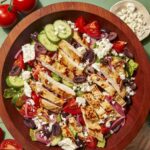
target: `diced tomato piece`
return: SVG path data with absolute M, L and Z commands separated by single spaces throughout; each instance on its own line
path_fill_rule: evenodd
M 25 67 L 23 59 L 23 55 L 21 53 L 17 58 L 17 60 L 15 60 L 14 65 L 16 65 L 22 69 L 26 68 Z
M 28 64 L 31 68 L 32 67 L 34 66 L 34 61 L 29 61 Z
M 104 124 L 102 127 L 101 125 L 101 131 L 103 135 L 106 135 L 109 131 L 111 129 L 107 128 Z
M 113 49 L 117 50 L 115 51 L 119 53 L 123 52 L 124 49 L 127 43 L 128 42 L 122 41 L 115 41 L 117 42 L 113 43 Z
M 36 115 L 37 111 L 37 107 L 33 106 L 34 105 L 30 105 L 26 103 L 25 103 L 19 111 L 22 116 L 28 118 L 32 118 Z
M 84 126 L 85 124 L 85 122 L 82 115 L 83 114 L 79 115 L 79 122 L 82 123 L 80 124 Z
M 34 92 L 33 91 L 31 96 L 35 103 L 35 107 L 38 107 L 36 108 L 40 107 L 40 101 L 39 103 L 40 98 L 41 97 Z
M 97 145 L 97 139 L 91 136 L 88 136 L 86 140 L 86 145 L 88 148 L 95 149 Z
M 101 33 L 100 32 L 100 26 L 98 22 L 99 21 L 94 21 L 90 23 L 85 26 L 84 27 L 84 32 L 86 33 L 91 37 L 96 38 L 100 38 Z
M 7 139 L 3 141 L 0 145 L 0 149 L 3 150 L 7 149 L 8 150 L 23 150 L 22 146 L 15 140 L 11 139 Z
M 78 28 L 79 32 L 84 33 L 84 27 L 86 24 L 86 22 L 83 16 L 81 16 L 77 18 L 75 22 L 76 27 Z
M 68 101 L 65 105 L 63 109 L 64 112 L 69 113 L 73 115 L 81 114 L 81 110 L 77 103 L 76 102 L 75 98 L 73 98 L 69 100 Z

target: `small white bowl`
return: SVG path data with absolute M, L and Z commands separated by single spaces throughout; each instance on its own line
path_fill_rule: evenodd
M 145 23 L 146 21 L 146 26 L 148 27 L 148 31 L 147 29 L 146 32 L 140 37 L 138 37 L 140 41 L 141 41 L 150 35 L 150 15 L 146 8 L 139 2 L 135 0 L 123 0 L 121 1 L 120 1 L 113 5 L 110 9 L 110 11 L 116 15 L 120 10 L 125 9 L 126 9 L 129 4 L 133 4 L 136 8 L 136 12 L 140 12 L 143 16 Z

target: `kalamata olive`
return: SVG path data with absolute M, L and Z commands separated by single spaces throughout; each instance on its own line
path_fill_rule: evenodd
M 16 76 L 20 74 L 21 72 L 21 68 L 19 66 L 15 65 L 14 65 L 9 73 L 10 76 Z
M 52 135 L 57 136 L 61 134 L 61 129 L 59 124 L 57 123 L 55 123 L 52 127 Z
M 70 113 L 62 112 L 61 114 L 63 118 L 66 118 L 69 114 Z
M 45 124 L 44 126 L 43 124 L 43 131 L 42 129 L 44 136 L 46 136 L 48 139 L 51 135 L 51 130 L 49 130 L 50 126 L 49 128 L 49 124 Z
M 129 80 L 131 79 L 126 78 L 123 80 L 123 84 L 126 86 L 129 86 L 131 81 Z
M 35 129 L 36 129 L 36 126 L 33 120 L 28 118 L 26 118 L 24 119 L 24 123 L 28 128 Z
M 124 50 L 124 55 L 125 55 L 130 58 L 134 58 L 133 54 L 131 53 L 127 47 L 125 47 Z
M 84 146 L 84 145 L 83 141 L 78 138 L 75 140 L 77 146 L 80 148 Z
M 132 103 L 131 97 L 130 96 L 126 96 L 125 99 L 127 107 L 128 105 L 129 107 Z
M 85 52 L 83 56 L 82 61 L 84 63 L 88 61 L 90 62 L 88 63 L 93 63 L 94 62 L 96 57 L 93 51 L 91 50 L 89 50 Z
M 39 54 L 46 54 L 47 51 L 45 47 L 39 43 L 36 42 L 35 45 L 35 51 Z
M 30 36 L 32 40 L 37 41 L 38 34 L 39 33 L 35 32 L 30 35 Z
M 73 80 L 75 83 L 82 83 L 86 81 L 86 76 L 80 75 L 79 76 L 75 76 Z
M 118 35 L 117 34 L 116 32 L 110 32 L 108 36 L 109 41 L 112 41 L 116 39 Z
M 132 82 L 130 85 L 130 86 L 132 90 L 136 90 L 137 86 L 136 83 Z
M 70 42 L 71 45 L 75 48 L 81 47 L 81 45 L 72 38 Z

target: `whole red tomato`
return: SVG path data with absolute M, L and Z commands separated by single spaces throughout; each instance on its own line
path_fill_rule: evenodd
M 29 13 L 35 8 L 37 0 L 13 0 L 13 6 L 20 12 L 27 14 Z
M 17 21 L 17 14 L 14 8 L 9 8 L 11 7 L 7 4 L 3 5 L 0 5 L 0 26 L 4 28 L 12 27 Z
M 0 149 L 3 150 L 7 150 L 5 149 L 10 150 L 23 150 L 22 146 L 15 140 L 11 139 L 7 139 L 3 141 L 0 145 Z

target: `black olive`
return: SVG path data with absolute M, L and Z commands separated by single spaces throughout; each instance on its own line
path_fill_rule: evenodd
M 38 34 L 39 33 L 35 32 L 30 35 L 30 36 L 32 40 L 37 41 L 39 40 L 37 40 Z
M 116 39 L 118 35 L 117 34 L 116 32 L 110 32 L 108 36 L 109 41 L 112 41 Z
M 45 124 L 44 126 L 43 124 L 43 130 L 42 130 L 44 135 L 48 138 L 51 136 L 51 131 L 49 129 L 49 124 Z
M 125 99 L 127 107 L 128 105 L 129 107 L 132 103 L 131 97 L 130 96 L 126 96 Z
M 36 126 L 33 120 L 28 118 L 26 118 L 24 119 L 24 123 L 28 128 L 35 129 L 36 129 Z
M 89 50 L 85 52 L 83 56 L 82 61 L 84 63 L 88 61 L 90 62 L 88 63 L 93 63 L 94 62 L 96 57 L 93 51 L 91 50 Z
M 75 83 L 82 83 L 86 81 L 86 76 L 80 75 L 79 76 L 75 76 L 73 80 Z
M 131 85 L 130 83 L 130 86 L 132 90 L 136 90 L 137 88 L 136 82 L 135 84 L 133 81 Z
M 21 72 L 21 68 L 19 67 L 20 66 L 14 65 L 9 73 L 10 76 L 15 76 L 20 74 Z
M 134 58 L 133 54 L 131 53 L 127 47 L 125 47 L 124 50 L 124 55 L 126 55 L 128 57 L 132 59 Z
M 84 145 L 83 141 L 78 138 L 75 140 L 76 145 L 80 148 L 82 148 Z
M 55 123 L 52 127 L 52 135 L 57 136 L 61 134 L 61 129 L 59 124 L 57 123 Z
M 63 118 L 66 118 L 69 114 L 70 113 L 62 112 L 61 114 Z
M 39 54 L 46 54 L 47 51 L 45 47 L 39 43 L 35 43 L 35 51 Z
M 89 75 L 95 73 L 95 71 L 93 67 L 89 66 L 88 65 L 85 69 L 85 73 L 87 73 Z

